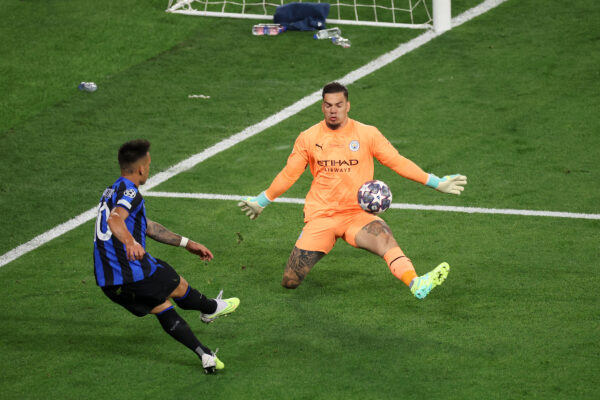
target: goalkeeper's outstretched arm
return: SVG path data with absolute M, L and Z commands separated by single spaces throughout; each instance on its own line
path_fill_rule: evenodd
M 464 187 L 467 183 L 467 177 L 463 175 L 457 174 L 446 176 L 440 178 L 433 174 L 429 174 L 429 177 L 426 183 L 426 185 L 444 193 L 459 195 L 464 191 Z
M 460 174 L 454 174 L 440 178 L 433 174 L 424 172 L 420 167 L 410 160 L 398 154 L 394 157 L 391 157 L 391 160 L 384 160 L 388 163 L 384 163 L 400 175 L 407 178 L 425 185 L 444 193 L 459 195 L 464 191 L 464 187 L 467 183 L 467 177 Z
M 399 154 L 395 148 L 378 130 L 375 136 L 375 148 L 374 155 L 382 164 L 387 166 L 400 175 L 404 177 L 428 186 L 444 193 L 460 195 L 467 183 L 467 177 L 460 174 L 451 175 L 440 178 L 433 174 L 424 172 L 418 165 L 409 159 Z
M 272 202 L 266 195 L 264 190 L 258 196 L 252 197 L 247 197 L 238 202 L 238 205 L 245 214 L 252 220 L 256 219 L 262 212 L 264 208 Z
M 252 197 L 248 197 L 240 201 L 238 205 L 245 214 L 252 220 L 256 219 L 262 212 L 265 207 L 288 190 L 299 178 L 305 170 L 307 163 L 303 157 L 299 156 L 297 152 L 292 152 L 284 168 L 275 178 L 267 190 L 261 192 L 258 196 Z

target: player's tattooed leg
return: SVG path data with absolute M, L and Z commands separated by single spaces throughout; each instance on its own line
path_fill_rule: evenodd
M 324 252 L 303 250 L 294 247 L 288 261 L 283 275 L 282 286 L 292 289 L 298 287 L 311 269 L 325 254 Z
M 392 235 L 392 234 L 391 230 L 387 224 L 381 221 L 373 221 L 363 227 L 361 231 L 365 231 L 368 234 L 375 236 L 380 236 L 381 234 L 385 234 Z
M 358 247 L 365 249 L 381 256 L 382 256 L 390 249 L 398 245 L 389 226 L 385 222 L 377 220 L 366 225 L 356 234 L 355 241 Z

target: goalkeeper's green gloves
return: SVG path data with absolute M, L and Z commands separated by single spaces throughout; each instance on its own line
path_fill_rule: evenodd
M 252 220 L 256 219 L 267 205 L 268 205 L 272 202 L 266 197 L 265 192 L 261 192 L 258 196 L 254 197 L 248 197 L 239 202 L 238 205 L 245 214 Z
M 464 188 L 467 183 L 467 177 L 459 174 L 456 174 L 440 178 L 433 174 L 429 174 L 429 178 L 426 185 L 435 189 L 441 192 L 451 194 L 460 195 Z

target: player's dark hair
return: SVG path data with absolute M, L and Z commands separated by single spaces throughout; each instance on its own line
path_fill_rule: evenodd
M 340 83 L 338 82 L 332 82 L 327 84 L 323 87 L 322 94 L 323 99 L 324 99 L 325 94 L 330 93 L 340 93 L 340 92 L 344 94 L 346 100 L 348 100 L 348 91 L 346 87 Z
M 124 143 L 119 149 L 118 156 L 118 160 L 121 170 L 130 170 L 131 168 L 136 162 L 145 157 L 149 150 L 151 145 L 149 141 L 144 139 L 137 139 Z

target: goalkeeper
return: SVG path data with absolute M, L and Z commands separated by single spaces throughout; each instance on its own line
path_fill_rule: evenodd
M 322 93 L 322 109 L 324 120 L 301 133 L 296 140 L 292 151 L 283 170 L 277 175 L 267 190 L 254 197 L 245 199 L 238 204 L 250 219 L 256 219 L 268 204 L 281 195 L 295 183 L 308 165 L 313 176 L 312 185 L 305 199 L 304 214 L 305 225 L 290 255 L 283 276 L 282 285 L 287 288 L 297 288 L 315 264 L 332 249 L 337 239 L 341 238 L 354 247 L 365 249 L 384 258 L 392 273 L 409 287 L 413 295 L 420 299 L 425 298 L 433 288 L 443 283 L 451 267 L 444 261 L 426 275 L 418 276 L 412 263 L 398 245 L 388 225 L 379 217 L 363 211 L 357 203 L 357 191 L 363 183 L 373 179 L 374 169 L 373 157 L 402 176 L 445 193 L 460 195 L 467 182 L 466 177 L 458 174 L 441 178 L 425 172 L 413 162 L 402 156 L 375 127 L 363 124 L 348 117 L 350 107 L 347 88 L 339 83 L 333 82 L 324 86 Z

